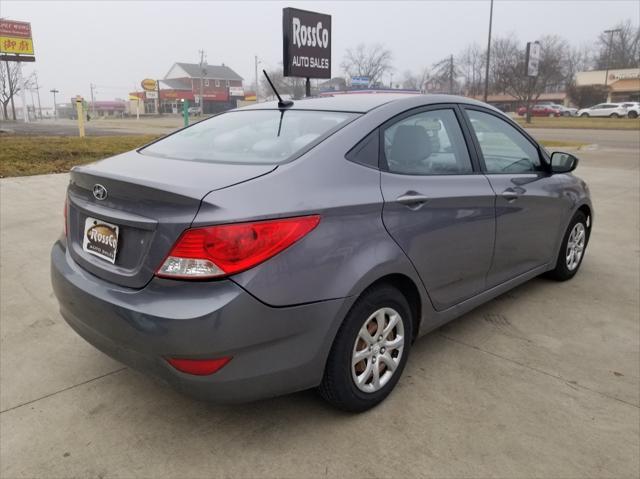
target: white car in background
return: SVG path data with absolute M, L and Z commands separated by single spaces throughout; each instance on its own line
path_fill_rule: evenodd
M 621 103 L 602 103 L 591 107 L 578 110 L 577 115 L 581 117 L 602 117 L 621 118 L 627 116 L 627 109 L 623 107 Z
M 622 106 L 627 109 L 627 117 L 630 118 L 638 118 L 640 115 L 640 102 L 624 102 L 626 103 L 622 103 Z

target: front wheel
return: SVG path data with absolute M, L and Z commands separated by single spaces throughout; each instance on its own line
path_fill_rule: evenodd
M 337 408 L 352 412 L 362 412 L 374 407 L 388 396 L 400 378 L 408 357 L 412 335 L 412 313 L 405 296 L 393 286 L 382 284 L 368 289 L 356 302 L 345 319 L 337 334 L 328 357 L 323 378 L 318 390 L 324 399 Z
M 628 114 L 628 118 L 634 119 L 638 117 L 638 113 L 634 111 L 630 111 Z
M 587 118 L 589 117 L 589 114 L 587 113 L 582 113 L 580 116 L 580 117 Z
M 548 275 L 559 281 L 565 281 L 572 278 L 577 272 L 583 260 L 589 236 L 590 219 L 582 211 L 576 212 L 565 233 L 555 267 Z

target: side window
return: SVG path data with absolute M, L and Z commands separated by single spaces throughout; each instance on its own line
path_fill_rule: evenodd
M 393 124 L 384 131 L 384 151 L 389 171 L 395 173 L 419 175 L 444 175 L 469 174 L 473 171 L 466 144 L 453 109 L 443 109 L 418 113 Z
M 538 149 L 523 135 L 511 125 L 493 115 L 474 110 L 466 110 L 477 138 L 483 155 L 487 173 L 525 173 L 541 171 L 542 167 Z
M 377 129 L 368 135 L 349 151 L 346 155 L 346 159 L 350 161 L 374 168 L 378 168 L 379 148 L 379 130 Z

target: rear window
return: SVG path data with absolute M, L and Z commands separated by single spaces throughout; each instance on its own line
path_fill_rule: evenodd
M 142 149 L 140 153 L 182 160 L 213 162 L 275 164 L 284 162 L 306 148 L 310 147 L 358 116 L 353 113 L 293 110 L 248 110 L 225 113 L 198 123 L 174 134 Z

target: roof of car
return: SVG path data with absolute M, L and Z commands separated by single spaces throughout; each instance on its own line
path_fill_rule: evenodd
M 460 96 L 437 94 L 413 94 L 379 93 L 368 93 L 366 94 L 340 94 L 332 96 L 307 98 L 294 101 L 294 105 L 290 109 L 329 111 L 337 111 L 365 113 L 390 102 L 405 102 L 414 104 L 418 101 L 424 105 L 443 103 L 461 103 L 488 106 L 478 101 Z M 241 108 L 242 110 L 251 109 L 278 109 L 276 100 L 248 106 Z

